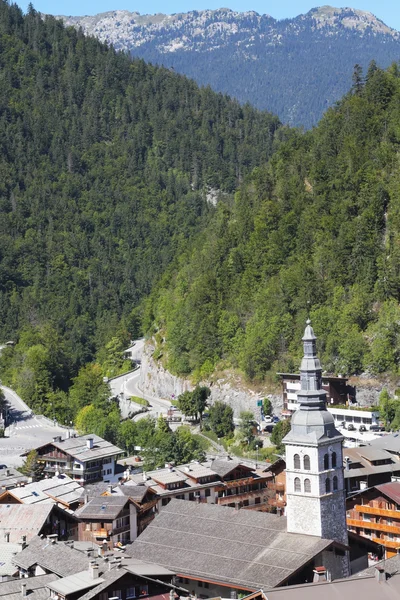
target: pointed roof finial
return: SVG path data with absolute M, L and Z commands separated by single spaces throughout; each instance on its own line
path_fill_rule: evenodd
M 308 318 L 306 322 L 306 326 L 302 340 L 305 341 L 309 341 L 316 340 L 316 337 L 314 333 L 313 329 L 311 325 L 311 320 Z

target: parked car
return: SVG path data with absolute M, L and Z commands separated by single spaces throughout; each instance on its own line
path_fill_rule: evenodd
M 280 420 L 275 414 L 272 418 L 273 422 L 274 423 L 278 423 Z
M 353 425 L 355 424 L 349 423 L 347 427 L 347 430 L 350 431 L 356 431 L 356 427 Z
M 273 417 L 270 415 L 265 415 L 264 417 L 264 421 L 267 423 L 272 423 L 273 421 Z
M 377 424 L 372 424 L 370 427 L 370 431 L 373 432 L 378 432 L 385 431 L 385 427 Z
M 266 426 L 265 424 L 263 431 L 266 433 L 272 433 L 274 426 L 274 424 L 267 424 Z
M 367 430 L 365 425 L 360 425 L 359 430 L 361 432 L 366 432 Z

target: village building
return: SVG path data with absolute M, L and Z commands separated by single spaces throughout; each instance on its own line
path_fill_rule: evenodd
M 385 552 L 385 556 L 389 558 L 397 554 L 400 550 L 400 484 L 398 481 L 375 486 L 371 488 L 363 490 L 349 498 L 347 502 L 347 523 L 349 530 L 354 532 L 375 542 L 381 546 Z
M 44 464 L 44 472 L 50 475 L 60 474 L 67 474 L 73 479 L 82 485 L 106 479 L 115 475 L 115 467 L 117 458 L 124 453 L 121 449 L 96 435 L 86 435 L 82 436 L 73 436 L 64 440 L 60 435 L 51 442 L 36 448 L 40 459 Z
M 14 488 L 25 484 L 29 482 L 29 478 L 15 469 L 4 466 L 0 470 L 0 492 L 3 490 L 13 489 Z
M 25 542 L 29 542 L 31 538 L 37 535 L 56 535 L 61 539 L 77 539 L 78 530 L 77 521 L 72 513 L 62 509 L 55 503 L 40 503 L 31 505 L 19 504 L 0 504 L 0 539 L 13 543 L 20 543 L 23 538 Z
M 332 376 L 322 375 L 322 388 L 326 392 L 328 405 L 343 405 L 355 403 L 355 388 L 348 385 L 348 378 L 340 376 Z M 283 407 L 284 413 L 290 415 L 297 410 L 299 405 L 297 395 L 301 387 L 300 374 L 296 373 L 276 373 L 281 378 L 282 386 Z
M 91 561 L 88 569 L 79 571 L 69 576 L 55 580 L 47 584 L 52 600 L 107 600 L 112 598 L 120 600 L 132 600 L 138 598 L 146 600 L 168 600 L 174 597 L 175 591 L 188 593 L 174 585 L 175 573 L 157 565 L 132 560 L 127 557 L 123 556 L 110 559 L 100 559 Z
M 62 542 L 58 541 L 57 536 L 47 536 L 34 536 L 27 546 L 14 557 L 13 562 L 17 569 L 19 577 L 24 578 L 36 577 L 47 574 L 55 574 L 60 577 L 66 577 L 75 573 L 89 567 L 90 558 L 84 553 L 78 550 L 73 547 L 73 542 Z
M 229 457 L 201 463 L 194 461 L 187 464 L 174 466 L 170 465 L 163 469 L 131 475 L 129 480 L 138 485 L 144 485 L 158 496 L 157 511 L 169 503 L 172 498 L 193 501 L 200 503 L 217 504 L 240 508 L 251 508 L 260 509 L 268 507 L 268 500 L 272 495 L 267 485 L 272 479 L 272 474 L 268 473 L 263 470 L 257 470 Z
M 16 579 L 4 582 L 0 582 L 0 600 L 21 600 L 21 598 L 25 598 L 28 600 L 46 600 L 51 598 L 50 591 L 47 586 L 49 583 L 58 579 L 57 575 L 52 574 L 50 575 L 44 575 L 29 579 Z
M 80 505 L 83 489 L 79 483 L 66 475 L 57 475 L 57 476 L 30 483 L 22 486 L 7 490 L 0 494 L 0 504 L 36 504 L 45 502 L 48 503 L 57 503 L 66 509 L 75 510 Z

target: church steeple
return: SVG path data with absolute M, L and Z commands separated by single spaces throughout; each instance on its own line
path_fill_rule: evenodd
M 322 386 L 322 371 L 316 348 L 316 337 L 308 319 L 302 340 L 304 352 L 300 368 L 301 388 L 297 395 L 299 406 L 291 419 L 291 429 L 283 441 L 286 448 L 287 530 L 291 532 L 317 536 L 336 540 L 346 544 L 347 536 L 342 448 L 343 437 L 335 427 L 333 417 L 326 407 L 326 393 Z
M 292 427 L 284 442 L 299 442 L 305 439 L 317 441 L 325 438 L 342 440 L 343 436 L 335 429 L 333 417 L 326 409 L 326 392 L 322 387 L 322 370 L 319 358 L 317 357 L 316 342 L 316 336 L 308 318 L 302 340 L 304 352 L 300 368 L 300 378 L 301 388 L 297 395 L 299 407 L 292 417 Z

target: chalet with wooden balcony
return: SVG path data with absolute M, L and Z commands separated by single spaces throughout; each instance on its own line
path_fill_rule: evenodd
M 74 513 L 79 522 L 78 531 L 78 537 L 79 541 L 83 541 L 96 543 L 100 545 L 106 543 L 109 548 L 132 541 L 137 538 L 137 511 L 135 506 L 128 496 L 102 496 L 92 499 L 81 507 Z
M 392 478 L 400 476 L 400 463 L 394 455 L 383 449 L 374 445 L 369 445 L 356 448 L 346 448 L 343 450 L 344 470 L 344 475 L 346 494 L 349 495 L 359 490 L 361 490 L 385 483 L 391 482 Z
M 136 485 L 132 482 L 116 484 L 106 484 L 102 482 L 100 483 L 86 486 L 85 490 L 84 499 L 86 503 L 95 498 L 114 497 L 120 497 L 129 498 L 136 510 L 136 526 L 130 526 L 130 535 L 139 535 L 154 518 L 159 500 L 159 498 L 153 490 L 147 487 L 142 483 L 142 485 Z M 134 512 L 133 508 L 130 512 L 130 518 L 134 518 Z M 135 540 L 131 536 L 130 541 Z
M 265 469 L 265 472 L 271 475 L 272 479 L 267 484 L 268 490 L 271 490 L 271 495 L 268 499 L 268 504 L 271 508 L 273 512 L 282 513 L 286 505 L 286 461 L 282 458 L 277 458 L 279 459 Z
M 347 500 L 347 523 L 349 530 L 374 541 L 385 549 L 386 558 L 396 555 L 400 550 L 400 483 L 396 482 L 392 482 L 372 487 L 362 491 Z
M 64 439 L 60 436 L 53 438 L 53 441 L 35 449 L 45 466 L 45 473 L 52 475 L 65 473 L 82 485 L 96 481 L 107 479 L 115 474 L 115 466 L 117 458 L 125 452 L 97 435 L 83 435 Z
M 221 485 L 216 487 L 216 504 L 238 508 L 250 508 L 261 509 L 267 507 L 271 494 L 268 488 L 268 482 L 272 481 L 272 474 L 262 471 L 257 471 L 239 462 L 229 459 L 216 459 L 211 464 L 211 469 L 217 473 L 222 483 Z

